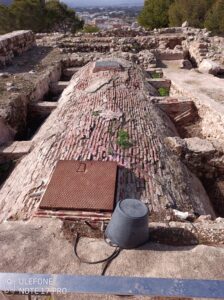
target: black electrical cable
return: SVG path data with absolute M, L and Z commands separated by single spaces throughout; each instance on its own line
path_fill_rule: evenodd
M 79 261 L 83 263 L 92 265 L 96 264 L 105 263 L 105 264 L 102 271 L 101 275 L 105 275 L 106 271 L 108 267 L 115 258 L 120 254 L 121 250 L 122 249 L 117 246 L 116 245 L 114 252 L 108 257 L 104 259 L 96 261 L 89 261 L 80 257 L 77 251 L 77 249 L 78 243 L 80 239 L 80 235 L 78 232 L 77 234 L 74 241 L 74 252 L 76 256 L 79 260 Z

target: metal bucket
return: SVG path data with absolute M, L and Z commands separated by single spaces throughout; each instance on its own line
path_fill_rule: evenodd
M 133 199 L 126 199 L 119 202 L 118 203 L 106 230 L 105 235 L 112 243 L 117 245 L 121 248 L 128 249 L 135 248 L 147 242 L 149 237 L 148 223 L 149 213 L 147 206 L 139 200 Z

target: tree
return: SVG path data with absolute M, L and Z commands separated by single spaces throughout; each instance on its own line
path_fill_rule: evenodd
M 3 33 L 7 32 L 11 30 L 11 21 L 9 20 L 13 20 L 12 19 L 11 15 L 10 10 L 7 6 L 3 5 L 0 5 L 0 34 L 5 34 Z
M 149 29 L 159 28 L 164 27 L 168 27 L 169 23 L 168 11 L 170 6 L 173 1 L 174 0 L 145 0 L 144 7 L 139 16 L 138 19 L 139 24 Z
M 204 23 L 207 12 L 211 6 L 214 1 L 212 0 L 196 0 L 198 1 L 192 0 L 175 0 L 169 9 L 169 22 L 171 26 L 181 26 L 181 25 L 184 21 L 188 21 L 189 25 L 193 27 L 198 27 L 200 28 L 204 26 Z
M 13 30 L 16 29 L 30 29 L 34 31 L 35 32 L 41 32 L 44 27 L 44 13 L 43 8 L 40 1 L 38 0 L 14 0 L 14 1 L 10 8 L 11 12 L 13 16 L 14 22 Z
M 78 30 L 83 28 L 84 22 L 80 20 L 77 16 L 75 11 L 67 6 L 67 5 L 56 0 L 49 0 L 45 2 L 45 0 L 14 0 L 11 6 L 0 5 L 0 33 L 5 33 L 12 30 L 29 29 L 33 30 L 35 32 L 66 31 L 70 31 L 74 32 Z
M 57 0 L 52 0 L 47 2 L 46 2 L 45 6 L 46 12 L 46 26 L 49 30 L 64 31 L 72 30 L 74 32 L 78 30 L 83 28 L 84 23 L 76 16 L 76 12 L 72 9 L 68 8 L 66 4 L 58 2 Z
M 219 0 L 215 2 L 215 3 L 208 12 L 206 16 L 205 23 L 205 27 L 210 30 L 216 33 L 224 33 L 224 2 L 223 0 Z

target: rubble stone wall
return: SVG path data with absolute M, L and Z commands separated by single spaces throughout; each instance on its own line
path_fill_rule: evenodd
M 33 32 L 29 30 L 25 31 L 25 30 L 21 31 L 16 31 L 0 36 L 0 65 L 5 65 L 12 60 L 14 56 L 19 55 L 31 48 L 35 45 L 35 36 Z
M 209 138 L 224 139 L 224 119 L 223 114 L 224 116 L 224 111 L 222 105 L 223 104 L 217 103 L 211 99 L 208 99 L 197 97 L 192 93 L 188 92 L 173 82 L 172 81 L 171 90 L 171 95 L 178 95 L 188 97 L 194 102 L 198 110 L 199 117 L 201 118 L 201 132 L 204 138 Z
M 33 86 L 30 91 L 26 93 L 22 92 L 15 93 L 11 96 L 7 105 L 0 103 L 0 121 L 2 117 L 2 119 L 14 130 L 16 134 L 21 134 L 24 130 L 26 126 L 26 122 L 28 110 L 28 104 L 35 103 L 43 99 L 44 95 L 47 94 L 50 88 L 50 84 L 53 82 L 57 82 L 60 78 L 61 74 L 61 62 L 57 62 L 52 66 L 48 67 L 46 71 L 39 76 L 33 83 Z M 0 127 L 0 143 L 2 138 L 1 125 Z

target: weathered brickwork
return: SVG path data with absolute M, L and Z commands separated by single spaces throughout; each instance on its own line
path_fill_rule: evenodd
M 2 188 L 0 200 L 1 215 L 0 219 L 11 218 L 29 218 L 38 207 L 42 194 L 58 160 L 85 160 L 116 161 L 120 167 L 117 189 L 117 200 L 128 198 L 135 198 L 143 200 L 157 219 L 162 219 L 174 208 L 181 210 L 213 215 L 213 210 L 201 184 L 169 150 L 164 143 L 164 137 L 172 136 L 177 134 L 173 125 L 166 115 L 153 103 L 149 95 L 152 91 L 140 68 L 130 62 L 113 58 L 122 64 L 122 71 L 108 70 L 94 73 L 95 63 L 91 63 L 84 67 L 74 76 L 69 85 L 62 94 L 57 107 L 52 113 L 33 140 L 35 147 L 20 163 Z M 127 143 L 118 143 L 119 135 L 122 131 L 128 134 Z

